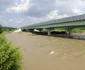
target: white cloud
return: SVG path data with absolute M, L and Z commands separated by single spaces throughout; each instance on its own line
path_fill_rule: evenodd
M 14 22 L 16 23 L 21 23 L 25 20 L 23 19 L 19 19 Z
M 3 20 L 4 24 L 5 24 L 9 23 L 5 20 Z
M 85 10 L 85 0 L 56 0 L 56 8 L 60 11 L 59 14 L 64 14 L 65 13 L 71 16 L 76 15 L 83 14 Z
M 11 20 L 8 20 L 8 22 L 14 22 L 13 19 L 9 19 Z
M 29 16 L 27 17 L 29 21 L 30 19 L 31 24 L 36 23 L 44 22 L 47 21 L 51 20 L 58 19 L 66 17 L 67 17 L 69 16 L 65 14 L 61 15 L 58 14 L 59 11 L 57 10 L 55 10 L 51 12 L 50 13 L 43 17 L 31 17 Z
M 72 12 L 79 15 L 79 14 L 83 14 L 84 13 L 81 9 L 75 8 L 71 10 L 73 11 Z
M 10 19 L 6 22 L 11 23 L 16 23 L 14 24 L 19 23 L 21 23 L 25 20 L 22 18 L 18 18 L 20 19 L 14 19 L 16 20 Z
M 28 11 L 30 3 L 29 4 L 29 0 L 21 0 L 22 3 L 20 4 L 19 5 L 16 1 L 15 6 L 11 7 L 6 9 L 7 12 L 14 12 L 19 13 L 23 12 Z
M 58 10 L 53 10 L 55 11 L 49 12 L 51 13 L 46 16 L 48 19 L 57 19 L 67 17 L 67 15 L 66 14 L 62 15 L 58 15 L 59 10 L 58 12 Z
M 53 19 L 58 17 L 58 12 L 60 11 L 56 10 L 53 10 L 55 11 L 49 12 L 51 13 L 46 16 L 50 19 Z
M 3 15 L 0 15 L 0 19 L 3 18 Z
M 48 21 L 48 20 L 54 20 L 54 19 L 64 18 L 64 17 L 73 16 L 74 15 L 84 14 L 85 11 L 85 0 L 21 0 L 20 3 L 19 0 L 2 0 L 0 1 L 0 6 L 2 11 L 2 8 L 4 8 L 3 10 L 5 9 L 4 7 L 8 8 L 6 10 L 7 12 L 3 12 L 6 13 L 4 16 L 5 19 L 10 23 L 12 24 L 8 24 L 9 25 L 11 26 L 12 25 L 12 26 L 15 25 L 15 26 L 22 26 L 23 23 L 23 26 L 27 25 L 27 24 L 39 23 L 40 22 Z M 19 20 L 18 19 L 16 20 L 17 17 L 18 16 L 18 18 L 23 18 L 25 21 L 22 20 Z M 22 14 L 17 14 L 18 13 L 26 12 Z M 10 17 L 9 13 L 12 13 Z M 24 16 L 21 17 L 21 15 L 23 15 L 24 14 Z M 2 15 L 0 17 L 2 19 Z M 13 20 L 11 20 L 11 17 Z M 7 20 L 7 19 L 10 19 L 10 20 Z M 9 13 L 7 13 L 8 11 Z M 17 16 L 15 14 L 17 14 Z M 28 18 L 26 18 L 28 16 Z M 18 24 L 19 22 L 20 24 Z M 1 4 L 2 4 L 2 7 Z M 6 4 L 6 6 L 5 5 Z M 17 12 L 15 13 L 15 12 Z M 49 13 L 49 12 L 51 12 Z M 6 16 L 6 15 L 8 15 Z M 6 18 L 8 18 L 6 19 Z M 6 2 L 5 1 L 6 1 Z M 9 1 L 9 2 L 8 1 Z M 10 1 L 11 1 L 11 2 Z M 19 2 L 19 3 L 18 2 Z M 9 4 L 10 4 L 10 5 Z M 8 6 L 9 5 L 9 6 Z M 10 6 L 10 7 L 9 6 Z M 8 7 L 9 7 L 9 8 Z M 56 10 L 57 9 L 57 10 Z M 13 13 L 12 13 L 13 12 Z M 26 19 L 25 19 L 26 18 Z M 7 23 L 7 22 L 6 22 Z M 6 25 L 7 25 L 7 24 Z

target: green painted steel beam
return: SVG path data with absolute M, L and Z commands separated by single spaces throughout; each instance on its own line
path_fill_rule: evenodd
M 76 22 L 72 22 L 64 23 L 60 23 L 50 24 L 44 25 L 32 26 L 25 27 L 25 29 L 36 29 L 39 28 L 37 29 L 42 28 L 58 28 L 71 27 L 81 27 L 81 26 L 85 27 L 85 21 L 78 21 Z M 24 29 L 23 27 L 22 29 Z

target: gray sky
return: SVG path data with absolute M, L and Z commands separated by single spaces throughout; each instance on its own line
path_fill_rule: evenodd
M 85 12 L 85 0 L 0 0 L 0 24 L 4 25 L 2 26 L 16 27 L 20 27 L 33 24 L 42 22 L 50 20 L 62 18 L 76 15 L 84 14 Z

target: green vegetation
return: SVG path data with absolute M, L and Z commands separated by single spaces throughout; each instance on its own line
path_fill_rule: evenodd
M 85 29 L 83 28 L 77 28 L 71 31 L 74 33 L 80 33 L 85 32 Z
M 14 32 L 12 31 L 16 30 L 16 28 L 8 27 L 2 27 L 2 25 L 0 25 L 0 33 L 4 32 L 2 33 Z
M 4 27 L 3 26 L 3 31 L 4 33 L 13 32 L 16 28 Z
M 19 48 L 14 46 L 9 42 L 8 41 L 2 33 L 0 36 L 0 70 L 20 70 L 21 68 L 21 62 L 22 56 L 19 50 Z
M 0 33 L 4 32 L 3 31 L 2 25 L 0 25 Z
M 3 27 L 3 31 L 6 32 L 10 32 L 11 30 L 12 29 L 4 28 Z
M 76 28 L 72 30 L 72 33 L 81 33 L 85 32 L 85 28 Z M 50 32 L 64 32 L 68 33 L 68 31 L 63 28 L 57 28 L 59 29 L 55 29 Z M 42 30 L 42 32 L 48 32 L 46 30 Z
M 72 33 L 80 33 L 85 32 L 85 28 L 76 28 L 72 30 Z M 54 30 L 52 31 L 63 32 L 61 31 L 69 32 L 63 28 L 59 28 L 58 30 Z
M 9 43 L 5 36 L 4 33 L 1 32 L 7 32 L 12 31 L 7 28 L 2 28 L 1 24 L 0 26 L 0 70 L 21 70 L 21 62 L 22 56 L 20 52 L 19 47 L 13 46 L 10 41 Z M 2 33 L 2 34 L 1 35 L 1 33 Z

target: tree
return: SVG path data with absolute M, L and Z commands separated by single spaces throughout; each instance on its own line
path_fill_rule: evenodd
M 0 27 L 0 35 L 3 31 L 3 28 L 1 24 Z
M 3 34 L 0 34 L 0 70 L 20 70 L 21 66 L 21 62 L 22 56 L 20 52 L 18 47 L 14 46 L 9 42 L 8 41 Z

